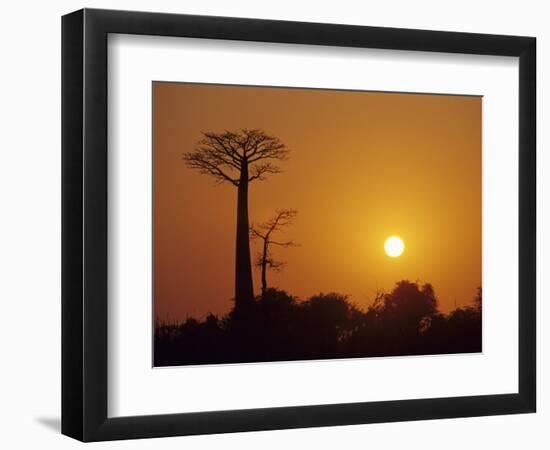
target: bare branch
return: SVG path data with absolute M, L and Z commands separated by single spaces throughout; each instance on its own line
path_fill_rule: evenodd
M 294 241 L 280 242 L 269 240 L 269 244 L 280 246 L 284 248 L 293 247 L 298 247 L 299 245 Z
M 265 261 L 263 253 L 259 252 L 256 257 L 255 266 L 261 268 L 265 264 L 269 268 L 277 272 L 281 271 L 286 265 L 286 263 L 275 259 L 269 254 L 265 256 Z
M 227 181 L 236 186 L 238 186 L 239 180 L 231 177 L 228 173 L 224 172 L 219 166 L 224 166 L 217 159 L 212 157 L 208 152 L 204 152 L 197 150 L 183 155 L 183 159 L 189 168 L 200 170 L 199 173 L 212 175 L 219 182 Z
M 276 214 L 272 218 L 265 222 L 254 227 L 256 233 L 261 233 L 261 238 L 269 239 L 270 235 L 274 232 L 279 230 L 284 227 L 292 224 L 296 215 L 297 215 L 298 211 L 294 209 L 284 209 L 282 210 L 276 210 Z
M 217 151 L 223 153 L 231 159 L 236 164 L 238 169 L 240 169 L 242 162 L 242 155 L 240 154 L 238 145 L 233 145 L 235 134 L 228 131 L 226 131 L 222 134 L 218 134 L 210 132 L 203 132 L 204 138 L 198 144 L 211 147 Z
M 254 223 L 253 222 L 250 226 L 249 233 L 250 238 L 253 239 L 263 239 L 264 237 L 261 233 L 259 228 L 256 227 Z
M 267 266 L 272 270 L 278 272 L 282 270 L 286 264 L 287 263 L 285 263 L 281 261 L 275 260 L 272 258 L 268 258 L 266 261 Z
M 262 164 L 258 164 L 253 166 L 249 171 L 251 174 L 248 179 L 249 182 L 253 181 L 257 179 L 264 180 L 266 174 L 276 174 L 281 172 L 280 168 L 270 163 L 264 163 Z
M 287 160 L 289 150 L 286 147 L 278 138 L 268 135 L 261 130 L 256 129 L 254 130 L 242 130 L 248 137 L 247 151 L 246 155 L 250 163 L 252 163 L 264 159 L 268 159 Z

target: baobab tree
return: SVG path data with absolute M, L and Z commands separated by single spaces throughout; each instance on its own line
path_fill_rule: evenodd
M 235 281 L 235 310 L 243 310 L 252 304 L 254 299 L 249 239 L 248 196 L 248 187 L 250 182 L 264 180 L 268 175 L 280 173 L 281 169 L 276 165 L 277 161 L 287 160 L 289 149 L 277 138 L 269 135 L 259 129 L 241 129 L 237 131 L 226 131 L 221 133 L 207 132 L 202 132 L 203 137 L 197 144 L 194 150 L 183 155 L 184 160 L 189 168 L 195 169 L 204 174 L 211 175 L 218 183 L 228 183 L 237 188 L 237 215 L 236 238 Z
M 274 216 L 266 222 L 260 224 L 255 226 L 251 226 L 250 234 L 253 239 L 260 239 L 262 242 L 262 251 L 257 255 L 256 266 L 261 269 L 262 291 L 262 297 L 264 297 L 267 289 L 267 268 L 276 271 L 280 271 L 284 265 L 284 263 L 275 259 L 272 254 L 272 246 L 289 247 L 298 245 L 293 241 L 285 241 L 275 240 L 273 235 L 278 232 L 283 228 L 292 224 L 297 212 L 295 209 L 284 209 L 282 210 L 277 210 Z

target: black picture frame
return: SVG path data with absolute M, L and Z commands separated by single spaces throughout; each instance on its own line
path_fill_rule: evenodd
M 536 38 L 528 37 L 431 31 L 250 19 L 84 9 L 62 17 L 62 433 L 83 441 L 93 441 L 354 424 L 535 412 L 536 406 L 536 48 Z M 107 414 L 108 383 L 107 376 L 107 193 L 107 37 L 109 33 L 283 43 L 507 56 L 519 56 L 519 287 L 518 296 L 519 318 L 519 393 L 460 397 L 285 407 L 109 418 Z

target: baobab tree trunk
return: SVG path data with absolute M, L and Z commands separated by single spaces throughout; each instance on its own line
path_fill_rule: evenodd
M 250 254 L 249 235 L 248 204 L 248 163 L 244 160 L 241 167 L 240 179 L 238 189 L 237 222 L 236 239 L 235 294 L 235 308 L 239 310 L 245 310 L 253 303 L 254 295 Z
M 268 243 L 267 239 L 264 239 L 263 250 L 262 260 L 261 271 L 262 293 L 262 298 L 265 298 L 265 296 L 267 288 L 266 271 L 267 263 L 267 259 Z

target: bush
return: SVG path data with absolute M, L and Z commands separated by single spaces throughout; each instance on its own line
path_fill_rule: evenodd
M 155 330 L 155 366 L 297 360 L 446 353 L 481 352 L 481 289 L 477 294 L 471 307 L 459 308 L 447 315 L 440 314 L 434 288 L 429 283 L 421 284 L 404 280 L 397 283 L 391 292 L 379 294 L 366 312 L 354 305 L 346 296 L 336 293 L 318 294 L 303 302 L 280 289 L 268 289 L 263 296 L 257 297 L 248 311 L 232 310 L 220 319 L 211 313 L 202 322 L 191 317 L 181 324 L 157 323 Z

